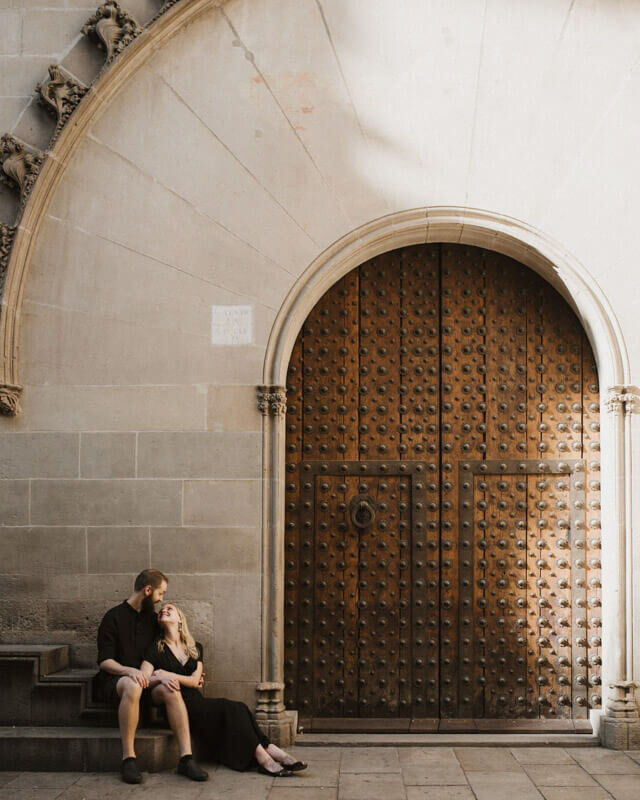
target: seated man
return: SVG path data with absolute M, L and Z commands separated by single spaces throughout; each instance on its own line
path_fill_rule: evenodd
M 123 780 L 128 783 L 142 783 L 142 776 L 136 762 L 134 740 L 139 718 L 140 702 L 144 692 L 150 687 L 149 679 L 140 671 L 143 655 L 157 635 L 157 618 L 154 608 L 155 604 L 162 601 L 167 588 L 167 579 L 163 573 L 154 569 L 146 569 L 137 576 L 132 594 L 121 604 L 109 610 L 104 616 L 98 630 L 98 662 L 100 669 L 94 684 L 97 692 L 104 700 L 118 706 L 118 716 L 123 752 L 121 771 Z M 169 723 L 178 740 L 181 757 L 177 771 L 194 780 L 206 780 L 209 776 L 192 758 L 188 715 L 181 693 L 165 691 L 162 698 L 166 706 Z

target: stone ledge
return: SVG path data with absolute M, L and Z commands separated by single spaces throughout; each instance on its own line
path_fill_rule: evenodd
M 295 741 L 295 746 L 318 747 L 415 747 L 420 746 L 441 747 L 600 747 L 601 743 L 599 736 L 586 734 L 453 734 L 439 733 L 429 734 L 299 734 Z

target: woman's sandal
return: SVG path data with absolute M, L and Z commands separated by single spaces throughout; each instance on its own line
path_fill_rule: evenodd
M 289 771 L 294 772 L 301 771 L 307 769 L 308 765 L 306 762 L 298 761 L 293 762 L 295 763 L 282 765 Z
M 272 777 L 285 777 L 290 776 L 293 774 L 290 768 L 282 766 L 280 770 L 273 772 L 258 764 L 258 773 L 266 775 Z

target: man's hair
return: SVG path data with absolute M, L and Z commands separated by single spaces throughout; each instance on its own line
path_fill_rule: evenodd
M 149 585 L 154 589 L 156 589 L 160 587 L 163 581 L 169 583 L 167 578 L 160 570 L 150 568 L 142 571 L 135 579 L 134 588 L 135 591 L 140 591 Z

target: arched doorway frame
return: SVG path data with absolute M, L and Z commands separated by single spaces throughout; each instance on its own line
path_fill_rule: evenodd
M 376 255 L 404 246 L 435 242 L 475 245 L 507 255 L 536 271 L 564 297 L 580 319 L 596 357 L 600 388 L 602 465 L 603 615 L 603 680 L 606 702 L 604 724 L 599 725 L 601 712 L 592 712 L 592 719 L 607 746 L 629 747 L 629 728 L 639 726 L 633 680 L 633 609 L 631 507 L 631 414 L 639 405 L 638 389 L 629 385 L 629 365 L 626 348 L 618 320 L 602 291 L 582 264 L 551 238 L 517 219 L 482 210 L 459 207 L 425 207 L 388 215 L 359 227 L 330 246 L 312 262 L 291 289 L 274 322 L 267 346 L 259 402 L 263 417 L 263 592 L 262 671 L 258 708 L 259 716 L 275 736 L 285 741 L 294 735 L 283 705 L 284 666 L 284 498 L 286 374 L 294 342 L 306 318 L 323 294 L 345 274 Z

